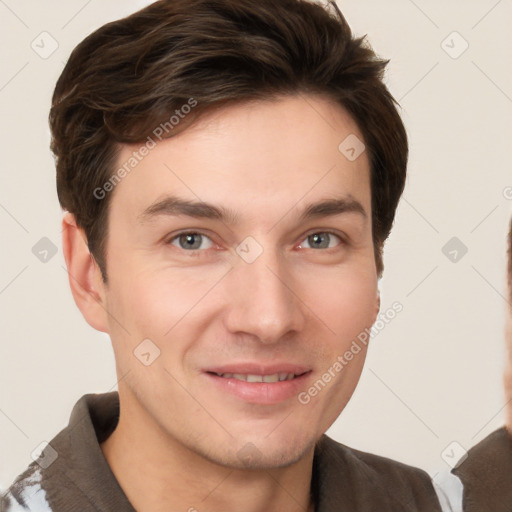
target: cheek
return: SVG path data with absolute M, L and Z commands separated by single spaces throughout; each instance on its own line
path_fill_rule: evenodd
M 150 338 L 158 345 L 164 347 L 173 336 L 173 330 L 178 331 L 185 326 L 190 327 L 201 321 L 197 316 L 201 311 L 201 301 L 207 296 L 209 291 L 222 275 L 224 271 L 200 272 L 193 268 L 167 269 L 149 271 L 131 268 L 126 265 L 123 270 L 119 269 L 116 275 L 112 275 L 109 298 L 109 311 L 113 318 L 117 319 L 130 333 L 130 338 Z M 126 332 L 120 332 L 121 337 L 126 337 Z M 125 279 L 125 275 L 130 275 L 132 279 Z
M 309 297 L 307 301 L 312 310 L 325 325 L 328 330 L 333 334 L 338 344 L 344 345 L 374 323 L 377 301 L 377 282 L 374 274 L 363 270 L 349 269 L 334 275 L 317 276 L 313 283 L 304 288 L 305 295 Z

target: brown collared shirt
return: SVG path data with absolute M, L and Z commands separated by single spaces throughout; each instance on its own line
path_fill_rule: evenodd
M 115 512 L 135 512 L 111 470 L 99 445 L 115 430 L 119 417 L 119 399 L 117 391 L 109 393 L 84 395 L 74 406 L 69 423 L 44 449 L 40 457 L 29 465 L 26 471 L 18 477 L 1 499 L 0 510 L 4 512 Z M 442 512 L 429 476 L 423 471 L 389 459 L 349 448 L 323 435 L 316 445 L 313 464 L 311 490 L 316 512 Z

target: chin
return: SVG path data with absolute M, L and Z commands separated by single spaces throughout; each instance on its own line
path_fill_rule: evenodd
M 196 451 L 211 462 L 232 469 L 261 470 L 268 470 L 288 467 L 300 461 L 314 449 L 317 439 L 312 436 L 307 440 L 302 434 L 301 438 L 292 438 L 288 435 L 286 439 L 276 439 L 272 440 L 253 435 L 249 436 L 242 436 L 235 440 L 231 439 L 220 451 L 220 445 L 216 445 L 215 452 L 209 448 L 203 451 L 200 446 L 196 446 Z

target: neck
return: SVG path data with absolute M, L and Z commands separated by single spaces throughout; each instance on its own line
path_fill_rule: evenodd
M 292 512 L 313 512 L 314 508 L 310 499 L 311 478 L 314 448 L 295 464 L 285 467 L 266 470 L 242 470 L 219 465 L 190 450 L 155 424 L 140 405 L 133 400 L 122 400 L 120 389 L 121 406 L 119 422 L 114 432 L 100 447 L 118 482 L 134 508 L 139 512 L 178 510 L 192 512 L 223 512 L 233 510 L 243 510 L 247 512 L 276 512 L 284 510 Z

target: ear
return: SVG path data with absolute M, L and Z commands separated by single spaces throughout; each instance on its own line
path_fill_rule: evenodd
M 108 314 L 106 309 L 105 288 L 99 267 L 89 251 L 86 235 L 82 229 L 78 227 L 73 214 L 66 212 L 62 221 L 62 244 L 72 295 L 85 320 L 94 328 L 100 331 L 108 333 Z

